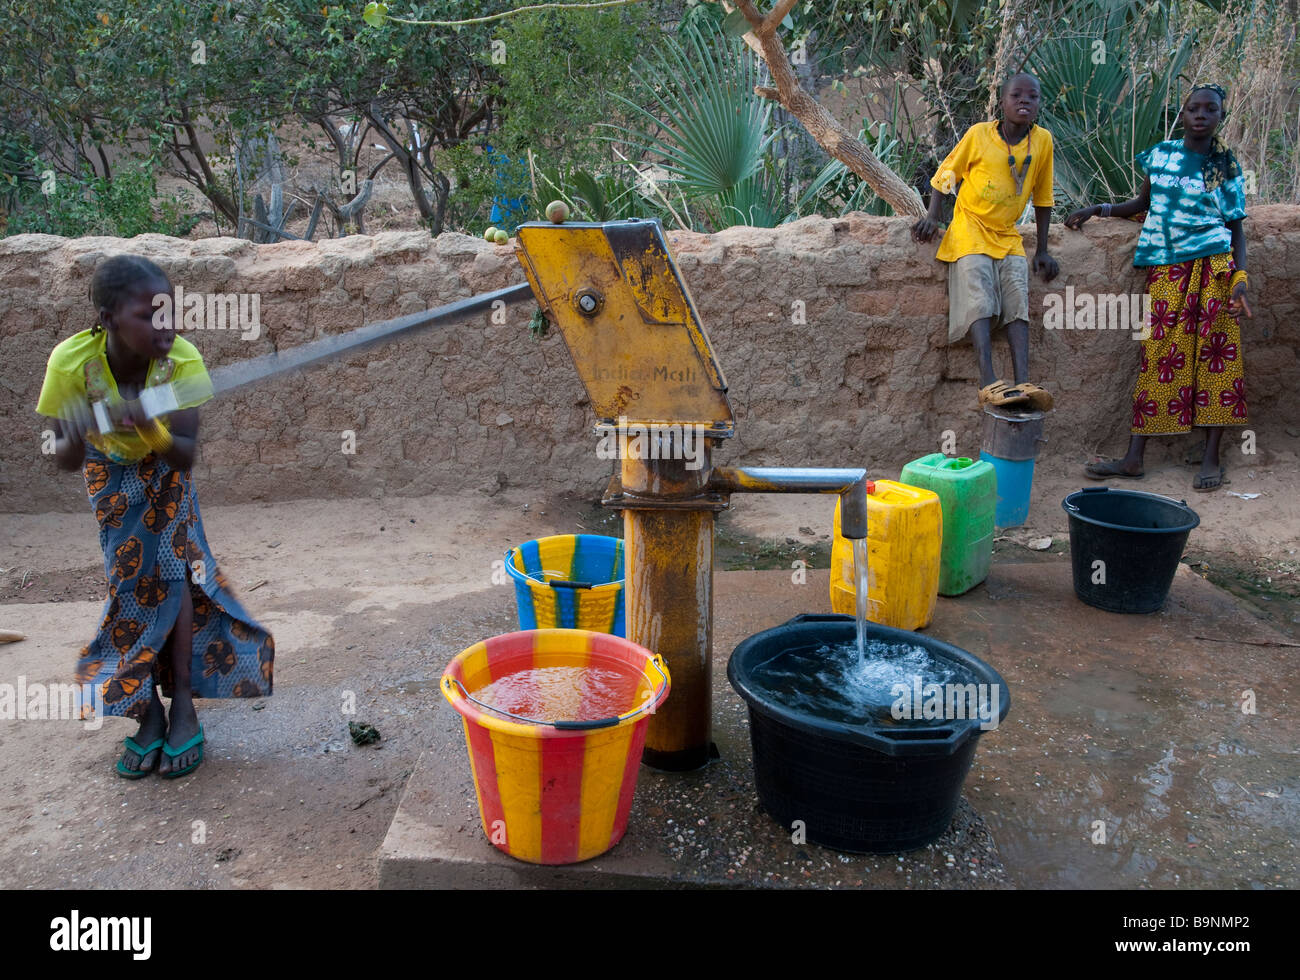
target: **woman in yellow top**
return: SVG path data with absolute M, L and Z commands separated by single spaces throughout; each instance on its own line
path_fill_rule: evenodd
M 1043 410 L 1052 408 L 1051 394 L 1028 381 L 1028 265 L 1017 223 L 1032 196 L 1037 226 L 1037 248 L 1032 267 L 1048 282 L 1058 275 L 1058 263 L 1046 252 L 1053 196 L 1053 142 L 1050 132 L 1035 125 L 1041 98 L 1039 83 L 1032 75 L 1021 73 L 1006 79 L 1001 92 L 1001 119 L 972 125 L 933 176 L 929 213 L 913 226 L 913 239 L 929 243 L 937 231 L 943 195 L 957 193 L 953 216 L 935 257 L 949 264 L 949 342 L 958 341 L 969 329 L 980 363 L 980 404 L 1024 405 Z M 1014 386 L 998 379 L 993 368 L 991 334 L 995 320 L 1006 326 L 1014 373 Z
M 157 769 L 165 778 L 186 775 L 202 762 L 204 738 L 192 697 L 258 697 L 272 694 L 273 639 L 231 596 L 206 541 L 189 471 L 195 458 L 199 403 L 211 396 L 211 385 L 198 350 L 173 332 L 169 305 L 159 310 L 158 298 L 172 295 L 172 285 L 158 265 L 138 256 L 117 256 L 99 264 L 92 279 L 91 299 L 98 312 L 98 324 L 61 342 L 51 355 L 36 412 L 56 419 L 56 463 L 64 470 L 82 469 L 103 549 L 108 595 L 98 633 L 80 655 L 76 680 L 92 690 L 95 710 L 139 720 L 140 726 L 115 767 L 122 777 L 135 779 Z M 165 419 L 146 420 L 141 404 L 159 400 L 163 392 L 184 392 Z M 158 696 L 159 687 L 172 698 L 169 717 Z

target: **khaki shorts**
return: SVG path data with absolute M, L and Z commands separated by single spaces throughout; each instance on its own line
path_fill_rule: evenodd
M 1028 321 L 1028 262 L 1025 256 L 1009 255 L 999 261 L 981 253 L 964 256 L 949 264 L 949 342 L 953 343 L 965 336 L 974 321 L 984 318 L 992 318 L 994 327 L 1020 320 Z

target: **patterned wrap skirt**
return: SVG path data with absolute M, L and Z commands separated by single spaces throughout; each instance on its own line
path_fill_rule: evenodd
M 103 714 L 141 719 L 147 710 L 156 681 L 168 697 L 174 689 L 171 658 L 161 654 L 182 606 L 182 589 L 189 588 L 193 606 L 191 685 L 196 698 L 262 697 L 272 694 L 274 640 L 232 596 L 207 544 L 189 472 L 174 469 L 155 453 L 136 463 L 120 464 L 87 445 L 83 475 L 98 524 L 109 592 L 97 636 L 81 652 L 75 680 L 102 705 Z M 83 717 L 93 713 L 95 706 L 82 704 Z
M 1230 255 L 1226 253 L 1150 269 L 1147 281 L 1151 304 L 1150 335 L 1142 344 L 1139 375 L 1133 395 L 1131 432 L 1136 435 L 1186 434 L 1193 426 L 1240 426 L 1248 423 L 1240 329 L 1237 319 L 1228 312 L 1230 276 L 1235 267 Z

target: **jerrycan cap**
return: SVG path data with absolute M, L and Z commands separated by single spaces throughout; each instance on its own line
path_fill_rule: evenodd
M 875 481 L 871 480 L 866 480 L 866 493 L 869 495 L 874 495 L 876 487 Z

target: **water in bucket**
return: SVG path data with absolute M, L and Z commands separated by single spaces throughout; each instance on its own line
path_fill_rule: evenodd
M 591 665 L 581 666 L 562 665 L 522 669 L 493 681 L 475 694 L 475 698 L 484 705 L 505 713 L 541 720 L 592 721 L 619 715 L 641 704 L 649 688 L 642 673 Z

